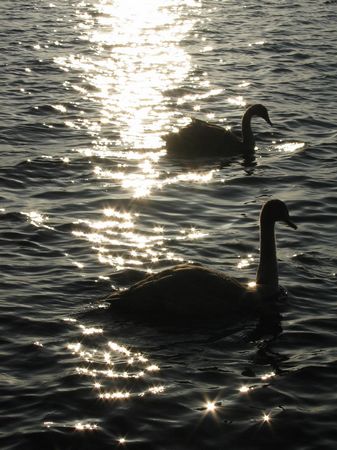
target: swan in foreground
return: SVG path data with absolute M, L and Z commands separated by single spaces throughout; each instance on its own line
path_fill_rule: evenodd
M 256 104 L 247 108 L 242 118 L 242 139 L 230 131 L 211 123 L 193 118 L 191 123 L 177 132 L 168 134 L 163 138 L 166 142 L 167 153 L 172 156 L 185 157 L 218 156 L 223 157 L 241 154 L 248 156 L 254 152 L 255 145 L 255 141 L 251 126 L 251 120 L 254 115 L 263 118 L 268 124 L 272 126 L 267 109 L 261 104 Z
M 167 322 L 173 319 L 189 320 L 202 319 L 223 319 L 232 314 L 242 316 L 260 311 L 262 301 L 277 296 L 279 292 L 278 274 L 274 228 L 275 222 L 282 221 L 296 230 L 296 225 L 291 221 L 286 204 L 279 200 L 269 200 L 262 208 L 260 216 L 260 260 L 256 277 L 256 286 L 252 288 L 225 274 L 199 264 L 181 264 L 155 274 L 146 277 L 126 290 L 112 293 L 105 299 L 109 301 L 111 311 L 120 312 L 129 317 Z

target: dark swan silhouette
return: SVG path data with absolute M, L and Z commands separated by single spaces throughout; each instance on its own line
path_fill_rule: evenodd
M 159 321 L 172 321 L 172 319 L 191 320 L 221 319 L 234 314 L 241 316 L 260 312 L 261 302 L 269 304 L 269 297 L 276 297 L 279 292 L 275 236 L 274 230 L 275 222 L 282 221 L 294 229 L 298 228 L 290 219 L 287 207 L 282 201 L 274 199 L 266 202 L 262 208 L 260 216 L 260 260 L 256 277 L 256 284 L 253 288 L 223 273 L 199 264 L 181 264 L 149 276 L 125 290 L 111 293 L 106 299 L 110 304 L 109 309 L 113 312 L 122 313 L 131 318 L 142 318 Z M 262 302 L 267 298 L 268 302 Z
M 248 156 L 254 152 L 255 142 L 254 136 L 251 127 L 251 120 L 253 116 L 261 117 L 272 127 L 267 108 L 261 104 L 255 104 L 247 108 L 242 118 L 242 139 L 230 131 L 211 123 L 193 118 L 191 123 L 176 133 L 171 133 L 163 137 L 166 143 L 168 155 L 179 157 L 187 157 L 218 156 L 227 157 L 242 154 Z

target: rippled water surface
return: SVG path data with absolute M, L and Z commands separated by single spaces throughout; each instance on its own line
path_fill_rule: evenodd
M 2 0 L 0 4 L 1 87 L 0 134 L 1 156 L 0 179 L 1 254 L 0 353 L 0 447 L 5 450 L 48 449 L 259 449 L 268 447 L 294 449 L 331 449 L 337 446 L 336 229 L 337 199 L 336 143 L 337 137 L 336 75 L 337 4 L 333 1 L 149 0 L 141 2 L 129 0 L 25 0 Z M 284 199 L 298 228 L 296 232 L 279 224 L 277 230 L 280 282 L 290 295 L 280 306 L 281 322 L 268 328 L 255 319 L 222 326 L 207 323 L 194 327 L 169 325 L 162 327 L 113 316 L 99 301 L 114 288 L 125 288 L 149 272 L 155 272 L 181 261 L 196 261 L 248 281 L 254 278 L 259 256 L 258 215 L 262 203 L 271 197 Z M 257 145 L 254 161 L 203 158 L 196 161 L 168 158 L 162 136 L 186 124 L 193 116 L 237 129 L 245 107 L 255 102 L 267 105 L 274 128 L 255 118 L 253 124 Z

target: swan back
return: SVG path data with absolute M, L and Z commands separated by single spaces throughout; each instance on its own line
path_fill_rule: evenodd
M 112 302 L 113 309 L 133 315 L 136 313 L 137 317 L 154 318 L 161 321 L 165 320 L 165 316 L 172 318 L 204 319 L 239 312 L 243 307 L 242 302 L 245 302 L 246 290 L 245 286 L 223 273 L 198 264 L 187 264 L 178 265 L 150 276 L 132 286 L 128 290 L 112 294 L 109 298 Z

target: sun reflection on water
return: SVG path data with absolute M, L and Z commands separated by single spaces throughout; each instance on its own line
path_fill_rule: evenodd
M 142 151 L 130 150 L 125 150 L 109 148 L 112 143 L 106 140 L 101 140 L 94 143 L 93 148 L 82 148 L 78 149 L 78 152 L 87 157 L 110 158 L 118 158 L 122 160 L 128 161 L 140 161 L 146 159 L 154 162 L 158 162 L 160 158 L 166 154 L 165 150 Z M 127 164 L 119 164 L 119 167 L 127 167 Z
M 265 422 L 269 423 L 271 420 L 270 414 L 268 414 L 264 413 L 262 417 L 262 421 Z
M 42 227 L 52 230 L 54 229 L 45 223 L 49 221 L 49 217 L 37 211 L 30 211 L 28 212 L 21 212 L 22 215 L 26 216 L 30 223 L 36 227 Z
M 165 246 L 173 239 L 176 241 L 190 241 L 204 238 L 207 233 L 194 227 L 183 228 L 178 230 L 174 235 L 167 233 L 163 226 L 157 225 L 145 232 L 137 229 L 138 213 L 131 213 L 107 207 L 102 210 L 102 216 L 98 219 L 80 219 L 74 222 L 74 228 L 72 232 L 75 237 L 86 240 L 92 245 L 92 249 L 96 252 L 98 261 L 103 265 L 110 266 L 118 270 L 122 270 L 128 268 L 141 268 L 151 273 L 151 265 L 159 263 L 163 261 L 174 262 L 182 262 L 183 258 L 171 251 Z M 76 266 L 83 269 L 84 265 L 81 263 L 72 261 Z M 105 277 L 101 276 L 101 279 L 109 280 L 109 277 Z M 90 332 L 99 332 L 96 330 L 90 330 Z M 187 178 L 191 175 L 187 174 Z
M 232 105 L 245 107 L 247 103 L 246 102 L 242 96 L 239 96 L 235 97 L 231 97 L 227 99 L 228 103 L 232 104 Z
M 103 329 L 102 328 L 92 327 L 87 327 L 83 325 L 80 325 L 80 328 L 82 329 L 82 333 L 83 335 L 87 335 L 102 334 L 103 333 Z
M 113 341 L 109 341 L 101 345 L 91 348 L 83 343 L 77 342 L 68 344 L 67 347 L 70 352 L 79 357 L 82 362 L 75 369 L 76 374 L 87 378 L 91 380 L 92 390 L 99 399 L 105 401 L 119 401 L 123 402 L 133 397 L 142 397 L 150 395 L 161 395 L 167 390 L 167 386 L 161 383 L 158 378 L 160 367 L 153 362 L 149 361 L 149 357 L 142 353 L 132 350 L 126 346 Z M 82 324 L 79 328 L 91 328 L 98 329 L 95 327 L 86 327 Z
M 75 429 L 77 431 L 94 431 L 98 429 L 98 425 L 96 424 L 86 423 L 78 422 L 77 424 L 76 422 Z
M 207 401 L 206 404 L 206 411 L 209 412 L 214 412 L 216 409 L 216 403 L 211 401 Z
M 248 267 L 254 262 L 254 258 L 250 253 L 246 258 L 242 258 L 240 257 L 239 263 L 237 265 L 238 268 L 240 269 Z
M 118 169 L 114 171 L 104 169 L 98 166 L 94 167 L 94 172 L 97 178 L 106 180 L 109 183 L 118 181 L 124 189 L 133 191 L 133 198 L 148 197 L 154 188 L 157 190 L 169 185 L 187 183 L 191 183 L 206 184 L 214 181 L 214 177 L 218 170 L 213 169 L 205 171 L 190 171 L 176 175 L 163 177 L 159 169 L 153 166 L 149 160 L 143 160 L 143 162 L 139 164 L 137 172 Z
M 276 149 L 278 152 L 285 153 L 292 153 L 304 148 L 305 146 L 305 144 L 300 142 L 291 142 L 289 143 L 284 143 L 276 145 Z
M 164 91 L 179 86 L 188 73 L 191 67 L 190 57 L 179 44 L 193 28 L 201 6 L 200 0 L 149 0 L 145 2 L 138 2 L 131 0 L 100 0 L 95 5 L 96 11 L 92 15 L 87 12 L 84 6 L 79 5 L 76 13 L 80 22 L 76 27 L 76 31 L 82 40 L 87 40 L 96 51 L 91 55 L 71 54 L 65 57 L 56 58 L 56 63 L 65 70 L 73 70 L 81 72 L 85 83 L 72 85 L 73 89 L 77 90 L 89 100 L 100 103 L 101 107 L 97 118 L 85 121 L 81 119 L 67 121 L 69 127 L 85 127 L 92 136 L 99 136 L 106 125 L 112 124 L 114 128 L 120 131 L 120 136 L 113 143 L 129 148 L 159 148 L 162 144 L 161 136 L 163 129 L 167 129 L 172 114 L 165 105 Z M 193 9 L 193 15 L 185 13 Z
M 264 374 L 261 376 L 261 380 L 267 380 L 271 378 L 275 377 L 275 375 L 276 375 L 274 371 L 271 371 L 271 372 Z
M 250 391 L 251 389 L 251 387 L 247 385 L 242 385 L 239 389 L 240 393 L 246 393 Z

